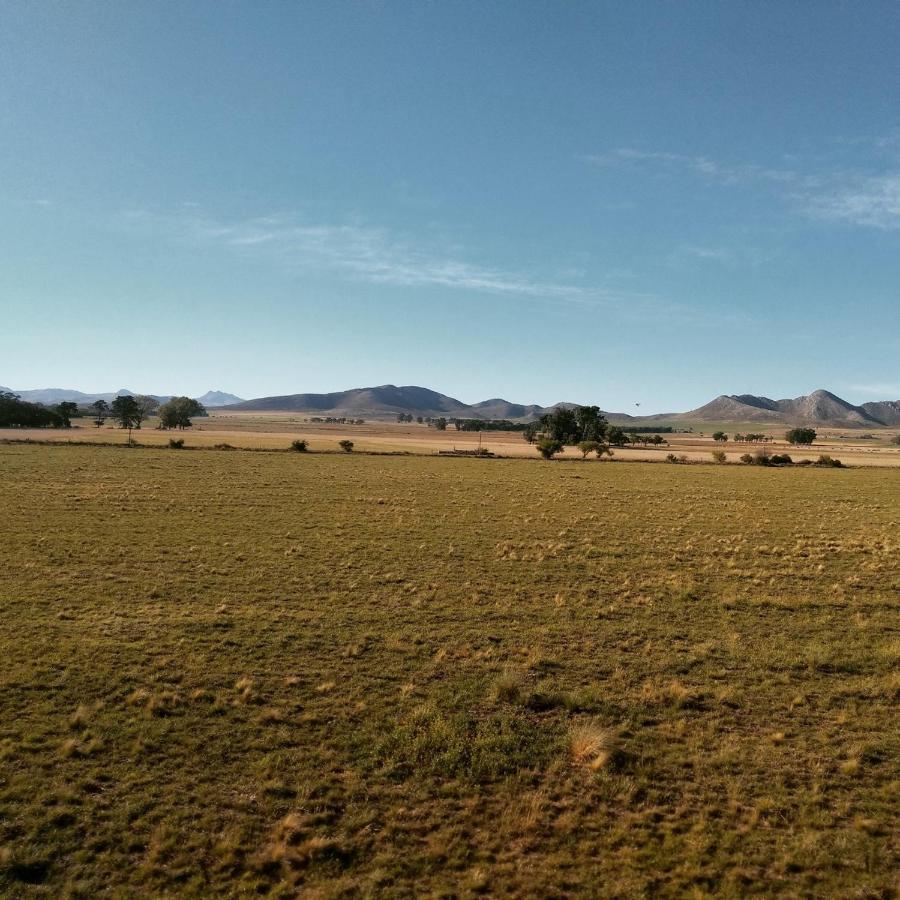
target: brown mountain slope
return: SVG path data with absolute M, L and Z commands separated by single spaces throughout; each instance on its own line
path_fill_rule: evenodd
M 882 401 L 878 402 L 870 402 L 862 404 L 860 408 L 864 410 L 871 416 L 889 426 L 893 426 L 900 425 L 900 401 Z
M 325 416 L 344 416 L 388 421 L 403 413 L 426 417 L 532 420 L 560 406 L 575 406 L 569 402 L 548 406 L 517 404 L 498 397 L 469 405 L 449 396 L 418 386 L 382 385 L 323 394 L 308 393 L 259 398 L 228 406 L 229 411 L 290 411 Z M 683 422 L 730 422 L 829 425 L 839 427 L 875 427 L 900 424 L 900 401 L 887 401 L 855 406 L 828 391 L 818 390 L 810 394 L 790 399 L 776 400 L 751 394 L 721 395 L 709 403 L 688 412 L 640 416 L 611 412 L 604 413 L 611 422 L 623 425 L 648 425 Z
M 722 395 L 709 403 L 694 410 L 674 416 L 675 420 L 694 421 L 772 422 L 829 425 L 845 427 L 863 426 L 872 427 L 891 424 L 864 406 L 855 406 L 832 393 L 824 390 L 817 390 L 810 394 L 791 399 L 775 400 L 757 395 Z M 888 403 L 866 405 L 888 408 L 894 404 Z

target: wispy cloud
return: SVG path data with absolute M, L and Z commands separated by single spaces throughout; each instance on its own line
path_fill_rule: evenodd
M 605 166 L 653 164 L 671 169 L 685 169 L 713 181 L 727 185 L 736 185 L 760 181 L 767 181 L 784 184 L 792 184 L 807 178 L 794 170 L 773 168 L 752 164 L 728 163 L 701 155 L 689 155 L 622 147 L 600 154 L 590 154 L 582 157 L 584 161 L 597 166 Z
M 582 161 L 601 167 L 621 166 L 644 167 L 652 166 L 670 172 L 685 172 L 722 186 L 735 187 L 740 186 L 765 188 L 774 192 L 797 213 L 816 221 L 830 221 L 884 229 L 900 229 L 900 172 L 894 163 L 885 170 L 883 161 L 877 171 L 846 165 L 821 168 L 815 171 L 810 167 L 777 168 L 748 163 L 725 162 L 702 155 L 690 155 L 622 147 L 602 153 L 584 156 Z M 882 152 L 897 145 L 897 136 L 893 135 L 877 141 L 867 140 L 867 144 Z
M 580 281 L 563 281 L 529 272 L 516 271 L 472 262 L 432 241 L 418 241 L 375 225 L 308 223 L 292 215 L 271 215 L 227 222 L 198 214 L 196 209 L 186 209 L 178 214 L 161 215 L 145 211 L 134 211 L 126 215 L 130 225 L 161 230 L 180 240 L 212 245 L 242 256 L 267 259 L 291 273 L 323 272 L 354 281 L 403 287 L 432 287 L 569 304 L 615 312 L 631 318 L 676 319 L 701 324 L 720 324 L 723 317 L 692 309 L 655 294 L 590 282 L 580 273 L 574 273 Z
M 900 229 L 900 173 L 891 173 L 883 175 L 853 178 L 850 184 L 839 186 L 808 198 L 807 211 L 813 217 L 885 229 Z
M 757 267 L 773 261 L 778 255 L 778 250 L 764 249 L 753 245 L 742 239 L 733 246 L 726 246 L 718 244 L 685 244 L 677 247 L 666 256 L 666 264 L 673 268 L 687 268 L 701 264 L 715 264 L 726 267 L 743 266 Z

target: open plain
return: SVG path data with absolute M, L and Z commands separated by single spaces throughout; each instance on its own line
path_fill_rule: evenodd
M 0 447 L 0 653 L 0 893 L 10 897 L 392 895 L 890 897 L 896 892 L 900 627 L 900 482 L 895 471 L 588 463 L 573 466 L 535 461 L 12 444 Z
M 237 413 L 213 410 L 208 417 L 194 419 L 194 427 L 181 433 L 156 429 L 156 419 L 150 418 L 141 430 L 132 432 L 135 441 L 152 446 L 165 446 L 172 436 L 183 438 L 188 447 L 213 447 L 222 443 L 245 449 L 285 449 L 293 439 L 305 439 L 313 451 L 337 450 L 339 440 L 351 439 L 357 451 L 434 455 L 442 450 L 483 448 L 504 457 L 538 457 L 535 446 L 524 441 L 520 431 L 457 432 L 452 426 L 442 432 L 423 424 L 368 421 L 361 425 L 312 423 L 308 416 L 286 413 Z M 782 423 L 696 423 L 679 423 L 680 432 L 663 434 L 667 444 L 658 447 L 628 446 L 614 448 L 614 460 L 664 461 L 669 452 L 693 462 L 711 462 L 711 451 L 723 449 L 729 462 L 738 463 L 742 454 L 754 452 L 764 446 L 773 453 L 790 453 L 795 460 L 817 458 L 819 454 L 828 454 L 851 466 L 900 467 L 900 446 L 890 443 L 900 429 L 882 428 L 878 430 L 818 428 L 819 437 L 812 447 L 792 448 L 783 439 L 787 427 Z M 3 439 L 76 442 L 125 443 L 128 433 L 108 422 L 98 429 L 86 418 L 73 420 L 73 429 L 6 429 L 2 435 Z M 711 436 L 719 429 L 733 437 L 735 433 L 761 432 L 774 438 L 764 445 L 730 441 L 720 445 Z M 582 459 L 578 447 L 570 446 L 558 455 L 563 459 Z

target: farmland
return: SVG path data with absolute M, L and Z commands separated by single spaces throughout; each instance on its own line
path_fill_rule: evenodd
M 207 418 L 195 418 L 193 428 L 175 435 L 184 438 L 188 447 L 214 447 L 221 444 L 250 449 L 285 449 L 294 438 L 306 440 L 313 451 L 337 450 L 340 439 L 350 439 L 360 451 L 432 455 L 451 448 L 471 449 L 480 446 L 505 457 L 537 457 L 536 448 L 523 440 L 521 433 L 498 431 L 480 433 L 435 430 L 424 425 L 369 421 L 361 425 L 316 423 L 307 416 L 282 413 L 238 413 L 215 411 Z M 614 447 L 616 461 L 663 461 L 669 452 L 693 462 L 710 462 L 712 450 L 723 449 L 729 462 L 737 463 L 742 455 L 759 447 L 731 440 L 720 446 L 711 436 L 717 430 L 724 430 L 733 437 L 736 432 L 761 431 L 774 438 L 765 446 L 774 453 L 789 452 L 798 458 L 816 458 L 822 452 L 839 458 L 846 464 L 856 466 L 900 467 L 900 446 L 890 442 L 899 430 L 886 428 L 870 433 L 857 429 L 819 428 L 819 436 L 812 448 L 791 448 L 783 441 L 784 423 L 680 423 L 679 428 L 692 427 L 691 431 L 664 434 L 667 444 L 657 447 Z M 27 439 L 43 441 L 125 443 L 128 433 L 108 422 L 98 430 L 87 418 L 76 419 L 72 429 L 5 429 L 0 434 L 3 439 Z M 143 429 L 132 433 L 138 443 L 164 447 L 175 432 L 156 429 L 156 419 L 149 419 Z M 562 458 L 581 459 L 578 447 L 566 447 Z
M 637 896 L 684 895 L 889 896 L 896 889 L 900 659 L 900 479 L 890 467 L 836 470 L 490 460 L 15 444 L 0 446 L 0 627 L 2 722 L 0 733 L 0 894 L 24 896 L 455 894 Z

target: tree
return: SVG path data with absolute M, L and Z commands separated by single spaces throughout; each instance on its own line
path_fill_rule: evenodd
M 118 396 L 112 401 L 111 410 L 112 416 L 121 428 L 129 430 L 129 440 L 131 430 L 139 423 L 141 415 L 139 405 L 137 401 L 133 396 L 127 395 Z
M 532 422 L 527 424 L 523 430 L 523 438 L 527 443 L 532 444 L 534 443 L 539 432 L 539 424 Z
M 433 420 L 433 425 L 437 431 L 445 431 L 447 427 L 447 419 L 443 417 L 440 417 Z
M 805 446 L 809 446 L 813 443 L 817 436 L 816 430 L 811 428 L 795 428 L 788 431 L 785 435 L 785 439 L 792 445 Z
M 583 406 L 575 409 L 575 418 L 579 435 L 582 441 L 601 441 L 606 435 L 608 423 L 597 406 Z
M 17 395 L 10 392 L 0 391 L 0 427 L 62 427 L 62 419 L 58 413 L 40 404 L 24 401 Z
M 95 415 L 94 422 L 97 428 L 102 427 L 108 415 L 110 407 L 106 400 L 99 399 L 91 404 L 90 403 L 90 408 L 94 410 Z
M 308 448 L 308 441 L 300 439 L 297 439 L 291 442 L 291 449 L 297 452 L 307 452 Z
M 721 431 L 715 431 L 712 436 L 715 442 L 725 442 L 728 440 L 728 436 L 725 432 Z
M 586 440 L 602 441 L 606 435 L 608 423 L 597 406 L 574 407 L 559 407 L 541 417 L 540 424 L 544 437 L 559 441 L 565 444 L 576 444 Z
M 627 438 L 623 429 L 617 426 L 613 426 L 608 429 L 607 438 L 611 445 L 621 447 L 627 442 Z
M 574 409 L 566 407 L 558 407 L 553 412 L 545 414 L 540 420 L 544 437 L 563 443 L 576 444 L 581 437 Z
M 896 445 L 900 445 L 900 434 L 897 434 L 891 439 L 891 443 Z
M 564 446 L 563 441 L 548 437 L 543 437 L 537 443 L 537 447 L 538 451 L 544 459 L 550 460 L 558 453 L 563 450 Z
M 76 403 L 68 401 L 64 401 L 56 405 L 54 411 L 60 420 L 63 428 L 71 428 L 71 418 L 78 414 L 78 407 Z
M 146 395 L 136 395 L 135 399 L 137 406 L 137 415 L 135 425 L 137 429 L 141 429 L 141 423 L 148 417 L 158 410 L 160 403 L 156 398 Z
M 354 445 L 353 441 L 346 439 L 339 441 L 339 445 L 343 451 L 348 453 L 353 451 Z
M 183 429 L 192 427 L 191 417 L 206 415 L 204 407 L 195 399 L 183 396 L 174 398 L 159 407 L 158 411 L 161 429 L 177 428 Z

